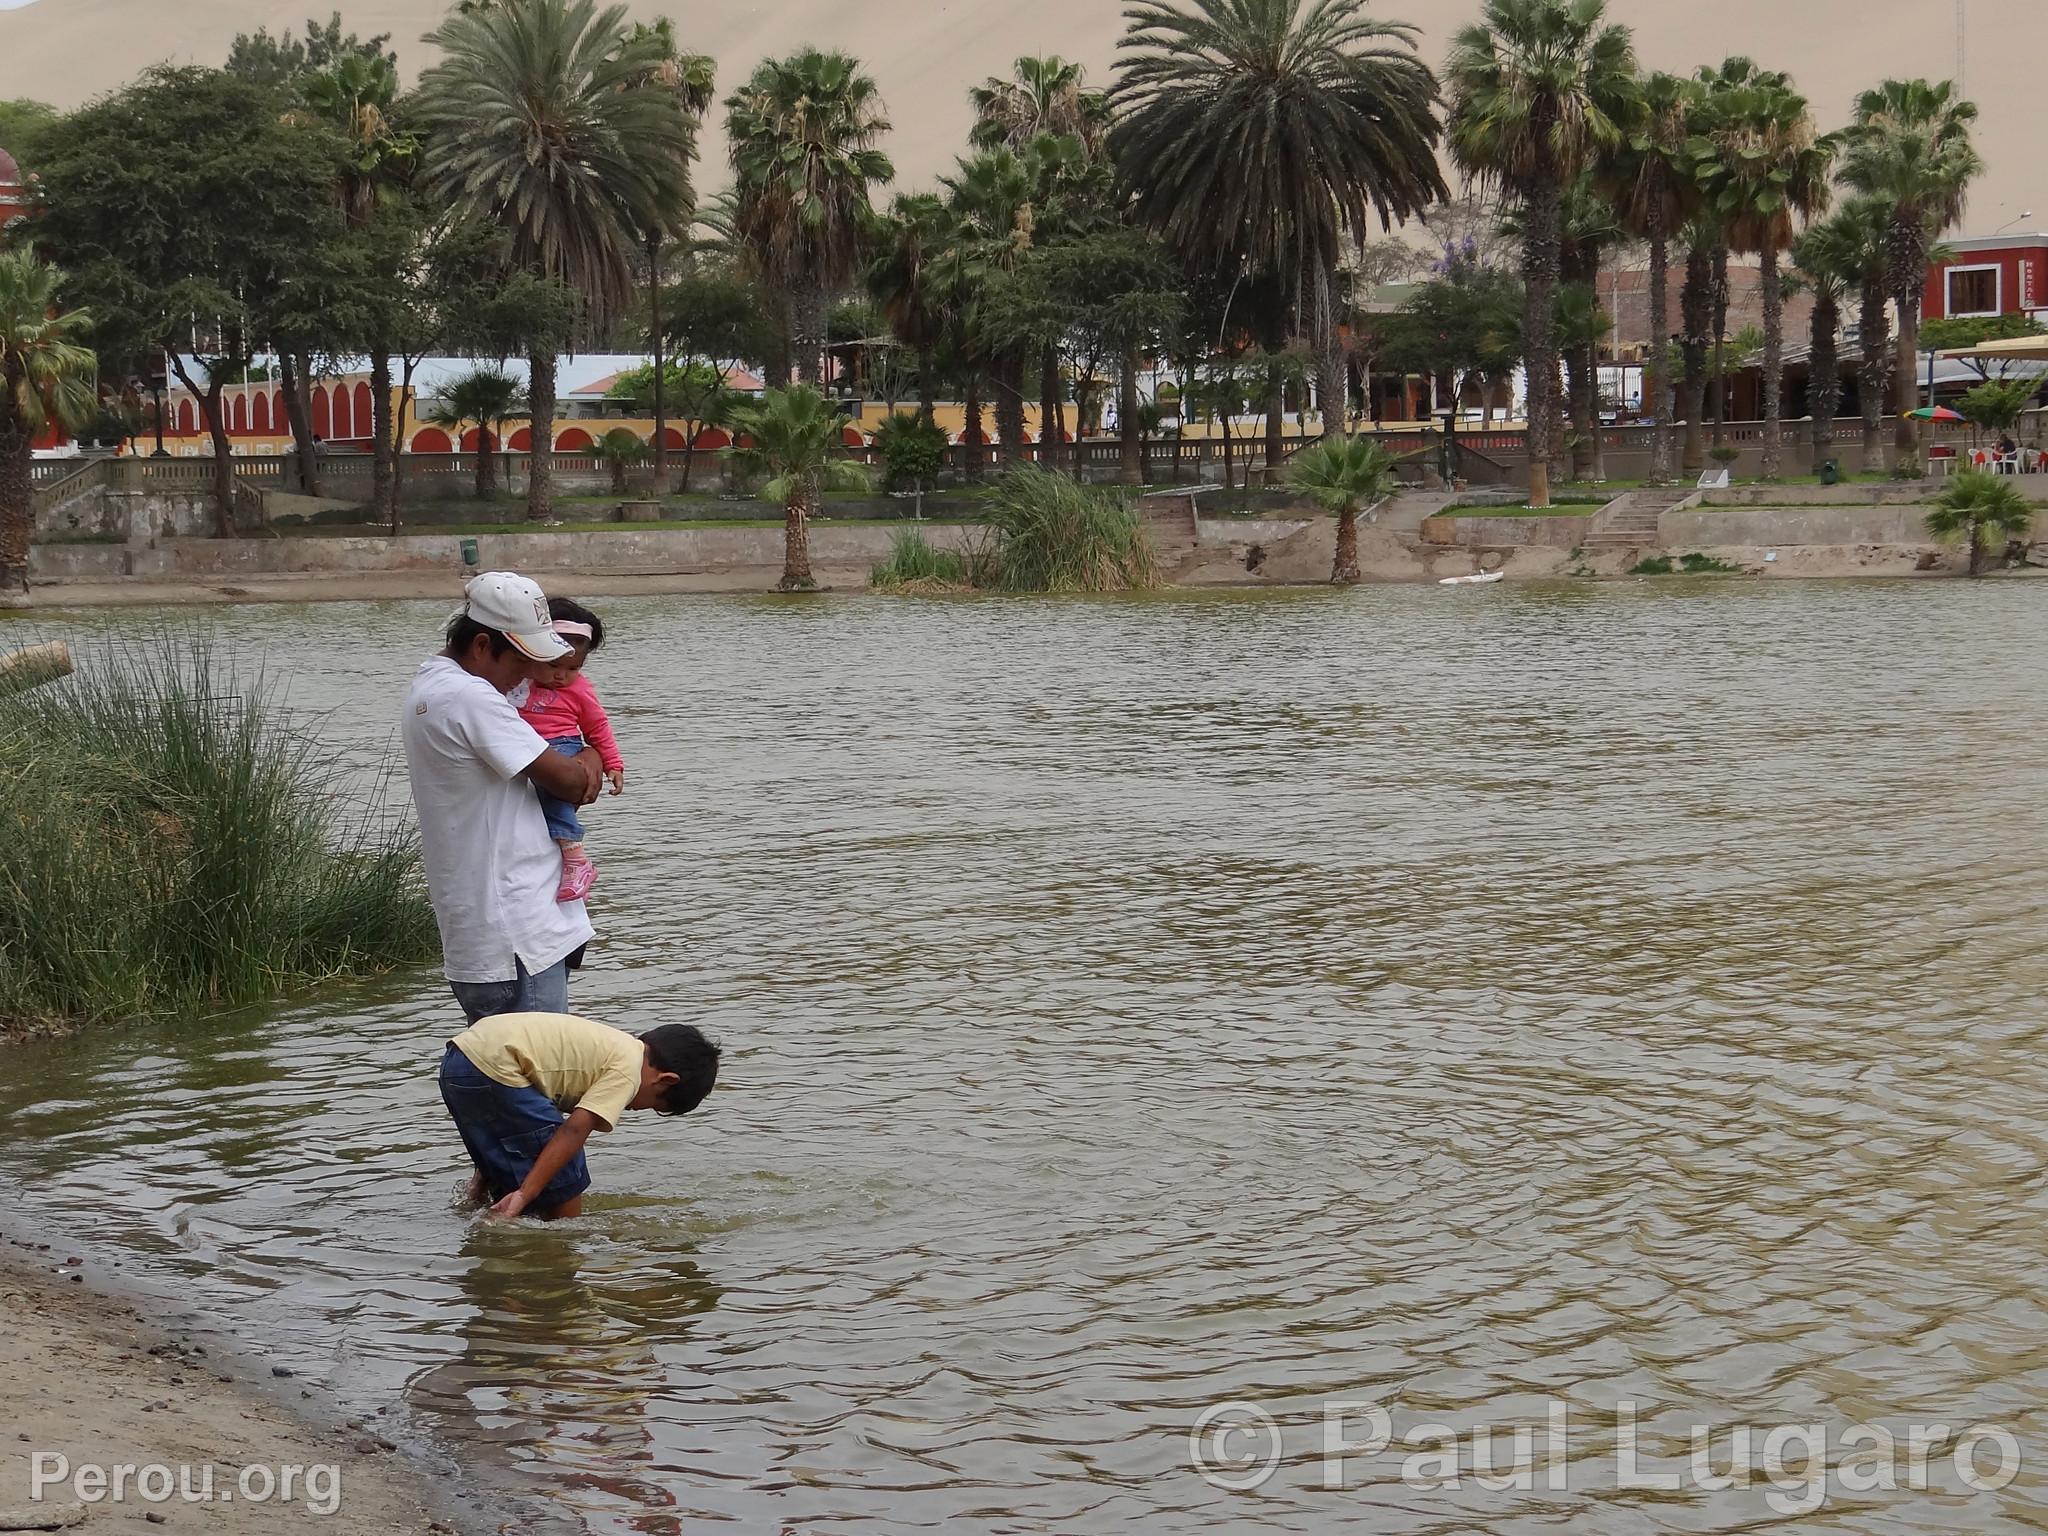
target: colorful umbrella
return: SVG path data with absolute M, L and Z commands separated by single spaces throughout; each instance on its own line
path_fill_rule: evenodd
M 1940 422 L 1960 422 L 1966 419 L 1959 413 L 1946 407 L 1924 407 L 1911 410 L 1905 413 L 1909 418 Z

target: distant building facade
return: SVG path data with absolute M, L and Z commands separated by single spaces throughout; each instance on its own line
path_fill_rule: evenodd
M 1967 319 L 2024 316 L 2048 323 L 2048 232 L 2034 232 L 1944 242 L 1947 259 L 1930 266 L 1923 301 L 1924 319 Z

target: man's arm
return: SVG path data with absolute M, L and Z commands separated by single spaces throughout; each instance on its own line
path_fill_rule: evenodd
M 530 1208 L 554 1178 L 583 1148 L 593 1130 L 603 1128 L 603 1122 L 592 1112 L 579 1107 L 571 1112 L 543 1149 L 519 1188 L 493 1205 L 490 1212 L 493 1217 L 513 1218 Z
M 547 748 L 529 764 L 526 770 L 529 779 L 538 787 L 558 799 L 578 805 L 590 804 L 597 799 L 602 780 L 600 756 L 587 745 L 582 751 L 572 756 Z

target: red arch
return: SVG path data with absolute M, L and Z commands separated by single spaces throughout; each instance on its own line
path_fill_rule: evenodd
M 255 398 L 252 416 L 253 430 L 258 434 L 267 434 L 271 432 L 270 396 L 267 391 L 259 391 Z
M 667 449 L 680 451 L 686 448 L 687 444 L 683 434 L 673 427 L 664 428 L 663 443 Z
M 193 403 L 189 398 L 179 403 L 176 414 L 178 434 L 191 435 L 197 430 L 196 417 Z
M 559 452 L 587 452 L 593 447 L 593 441 L 589 433 L 581 428 L 573 427 L 561 433 L 555 443 L 555 450 Z
M 867 440 L 857 427 L 849 424 L 842 427 L 842 445 L 850 447 L 866 447 Z
M 714 426 L 701 429 L 695 440 L 695 447 L 699 450 L 716 450 L 731 446 L 732 438 L 720 428 Z
M 347 439 L 355 436 L 352 419 L 350 391 L 345 383 L 337 382 L 332 388 L 332 411 L 333 437 L 337 439 Z
M 484 443 L 486 451 L 496 451 L 500 445 L 494 433 L 482 432 L 479 428 L 471 427 L 462 433 L 461 448 L 462 452 L 474 452 L 478 450 L 480 440 Z
M 518 452 L 530 451 L 532 439 L 531 428 L 523 426 L 515 430 L 509 439 L 507 445 L 511 451 Z
M 354 435 L 358 437 L 369 437 L 373 435 L 374 408 L 374 397 L 367 382 L 358 382 L 354 391 Z
M 271 391 L 271 417 L 274 432 L 281 436 L 289 431 L 289 419 L 284 393 L 281 389 Z
M 229 405 L 229 429 L 231 433 L 246 433 L 248 429 L 247 404 L 246 393 L 238 393 Z
M 410 445 L 410 451 L 416 453 L 447 453 L 452 451 L 452 443 L 447 433 L 438 427 L 427 427 L 416 434 Z
M 317 386 L 312 393 L 311 426 L 312 435 L 324 439 L 330 439 L 333 435 L 331 428 L 329 396 L 325 386 Z

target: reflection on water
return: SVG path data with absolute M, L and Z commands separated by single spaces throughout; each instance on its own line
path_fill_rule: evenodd
M 124 1243 L 229 1327 L 359 1404 L 401 1397 L 417 1429 L 502 1462 L 593 1531 L 1077 1532 L 2022 1531 L 2045 1526 L 2043 1162 L 2048 1096 L 2040 1081 L 2047 714 L 2029 665 L 2040 587 L 1947 583 L 1385 591 L 1060 602 L 637 600 L 604 605 L 618 639 L 592 665 L 632 763 L 632 792 L 594 813 L 601 939 L 578 1006 L 631 1029 L 689 1017 L 728 1040 L 727 1079 L 700 1119 L 635 1119 L 594 1147 L 591 1214 L 561 1229 L 481 1229 L 453 1206 L 461 1156 L 432 1084 L 454 1008 L 431 975 L 267 1012 L 10 1053 L 0 1085 L 0 1169 L 24 1210 Z M 2004 1490 L 1843 1494 L 1803 1517 L 1770 1513 L 1757 1490 L 1617 1490 L 1613 1423 L 1631 1398 L 1655 1447 L 1683 1448 L 1690 1424 L 1997 1422 L 2019 1437 L 2026 1467 Z M 440 605 L 348 612 L 255 609 L 220 617 L 236 642 L 294 670 L 295 696 L 366 776 L 389 758 L 391 715 Z M 1355 1463 L 1344 1491 L 1323 1489 L 1321 1412 L 1329 1399 L 1384 1402 L 1398 1424 L 1537 1425 L 1563 1399 L 1575 1429 L 1569 1491 L 1414 1490 L 1391 1459 Z M 1221 1492 L 1188 1467 L 1187 1427 L 1206 1404 L 1260 1401 L 1287 1430 L 1287 1458 L 1263 1493 Z

